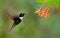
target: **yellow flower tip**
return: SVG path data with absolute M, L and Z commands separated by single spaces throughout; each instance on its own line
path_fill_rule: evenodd
M 41 10 L 38 10 L 34 12 L 36 13 L 40 16 L 42 12 Z
M 38 11 L 35 11 L 36 14 Z

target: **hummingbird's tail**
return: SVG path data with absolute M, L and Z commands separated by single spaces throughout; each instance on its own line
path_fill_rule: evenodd
M 17 25 L 13 24 L 11 28 L 10 27 L 9 32 Z

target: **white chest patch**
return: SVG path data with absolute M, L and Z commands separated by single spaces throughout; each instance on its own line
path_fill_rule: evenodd
M 22 17 L 18 17 L 22 20 L 24 18 Z

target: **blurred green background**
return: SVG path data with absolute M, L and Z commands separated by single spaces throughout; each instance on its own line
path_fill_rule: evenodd
M 60 38 L 60 3 L 57 8 L 56 6 L 55 8 L 54 4 L 50 6 L 50 11 L 49 14 L 50 12 L 50 17 L 48 18 L 44 18 L 39 16 L 35 13 L 34 12 L 43 4 L 41 3 L 40 3 L 35 0 L 0 0 L 0 38 Z M 6 13 L 6 11 L 9 11 L 5 9 L 7 9 L 10 8 L 18 11 L 17 12 L 19 15 L 22 11 L 23 12 L 26 14 L 22 22 L 15 27 L 11 32 L 9 32 L 9 28 L 12 26 L 13 22 L 13 21 L 9 19 Z

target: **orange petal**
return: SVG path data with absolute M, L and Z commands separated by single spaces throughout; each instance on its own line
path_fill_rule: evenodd
M 42 12 L 42 8 L 44 7 L 45 3 L 43 3 L 41 7 L 34 13 L 36 13 L 40 16 Z
M 44 11 L 44 13 L 48 13 L 49 12 L 49 8 L 47 7 Z
M 48 14 L 44 16 L 46 17 L 45 18 L 49 17 L 51 15 Z
M 45 18 L 46 18 L 50 16 L 49 13 L 47 14 L 44 13 L 40 15 Z
M 42 12 L 42 10 L 38 10 L 38 11 L 35 12 L 40 16 Z
M 47 7 L 43 13 L 42 12 L 41 16 L 47 18 L 49 15 L 48 11 L 49 13 L 49 8 Z

